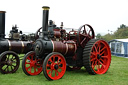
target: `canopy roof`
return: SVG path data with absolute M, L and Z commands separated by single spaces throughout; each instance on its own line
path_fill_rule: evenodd
M 128 38 L 124 39 L 115 39 L 108 42 L 115 41 L 126 42 L 128 42 Z

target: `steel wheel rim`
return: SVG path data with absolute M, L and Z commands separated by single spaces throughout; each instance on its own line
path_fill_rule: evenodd
M 108 45 L 105 41 L 101 40 L 100 40 L 96 42 L 95 43 L 92 48 L 91 53 L 90 59 L 91 63 L 91 66 L 93 70 L 96 74 L 104 74 L 108 69 L 110 65 L 111 61 L 111 54 L 110 49 Z
M 59 78 L 63 77 L 64 73 L 65 75 L 66 67 L 66 62 L 64 58 L 62 58 L 64 57 L 58 54 L 55 54 L 51 56 L 48 60 L 46 66 L 46 70 L 47 74 L 50 78 L 50 79 L 54 80 L 61 79 Z
M 20 63 L 18 56 L 12 53 L 6 53 L 8 54 L 3 54 L 5 55 L 1 56 L 2 57 L 0 61 L 0 68 L 1 72 L 7 74 L 8 73 L 12 73 L 16 72 L 19 67 L 19 63 Z
M 28 74 L 33 75 L 37 75 L 41 73 L 43 68 L 42 67 L 42 63 L 40 59 L 35 58 L 35 52 L 34 52 L 30 54 L 26 57 L 25 64 L 25 70 L 26 70 Z

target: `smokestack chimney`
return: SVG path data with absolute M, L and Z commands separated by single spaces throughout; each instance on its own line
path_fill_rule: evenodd
M 6 38 L 5 37 L 5 13 L 7 12 L 3 11 L 0 11 L 0 39 Z
M 42 30 L 43 34 L 43 38 L 47 37 L 48 25 L 48 21 L 49 11 L 50 7 L 46 6 L 41 7 L 43 8 L 43 18 L 42 25 L 43 29 Z

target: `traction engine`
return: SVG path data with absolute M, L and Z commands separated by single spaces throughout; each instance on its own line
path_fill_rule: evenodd
M 89 74 L 102 74 L 106 73 L 110 65 L 111 59 L 111 54 L 109 46 L 104 40 L 96 39 L 94 39 L 95 35 L 93 28 L 88 24 L 83 25 L 76 31 L 72 29 L 71 31 L 67 33 L 65 29 L 63 28 L 63 24 L 62 22 L 60 27 L 57 27 L 51 19 L 48 24 L 48 19 L 49 7 L 45 6 L 41 8 L 43 8 L 43 15 L 42 32 L 39 34 L 41 34 L 34 44 L 34 51 L 31 51 L 26 54 L 22 62 L 22 66 L 23 72 L 27 75 L 37 75 L 41 73 L 43 69 L 44 76 L 49 80 L 57 80 L 61 78 L 62 78 L 65 73 L 67 67 L 67 70 L 81 69 L 82 66 L 84 66 Z
M 5 38 L 5 13 L 7 12 L 3 11 L 0 11 L 0 72 L 4 74 L 11 73 L 13 73 L 17 71 L 19 67 L 20 63 L 20 59 L 18 55 L 19 54 L 23 53 L 21 54 L 23 54 L 28 52 L 32 50 L 33 41 L 35 41 L 32 39 L 36 39 L 33 37 L 35 36 L 34 34 L 28 35 L 22 34 L 22 31 L 18 31 L 17 27 L 18 28 L 16 25 L 12 27 L 12 29 L 9 34 L 9 38 Z

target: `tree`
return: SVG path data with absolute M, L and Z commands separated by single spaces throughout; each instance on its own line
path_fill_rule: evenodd
M 118 29 L 122 29 L 127 27 L 127 26 L 123 24 L 121 25 L 120 26 Z
M 101 39 L 101 37 L 102 37 L 100 33 L 98 33 L 96 37 L 97 39 Z

